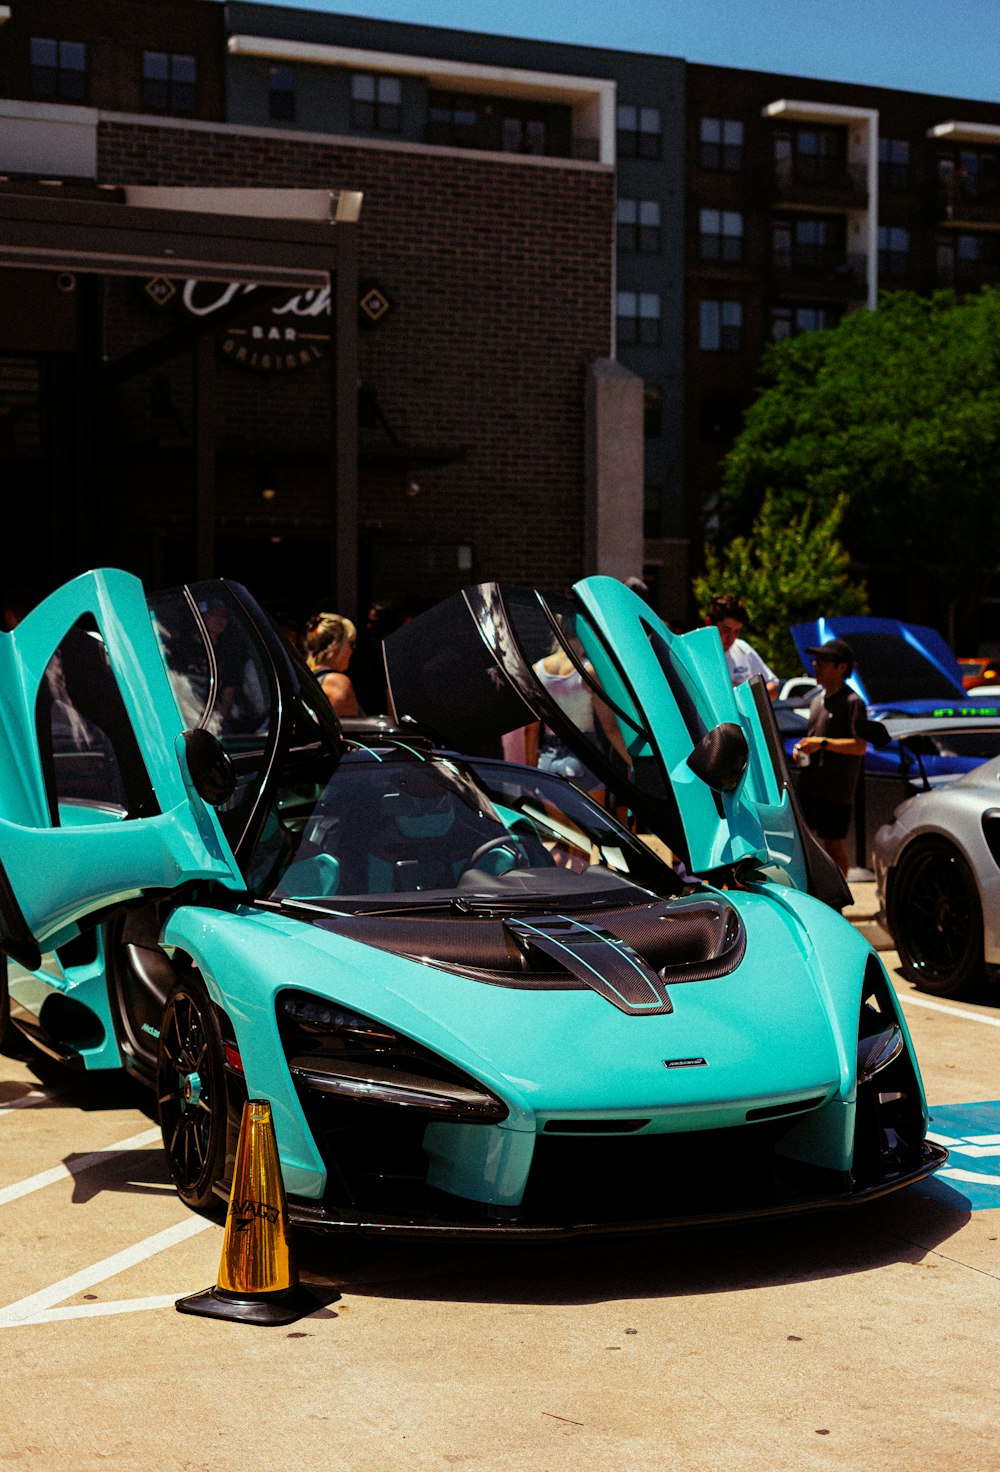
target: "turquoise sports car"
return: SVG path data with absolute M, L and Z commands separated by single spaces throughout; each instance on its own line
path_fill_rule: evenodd
M 151 596 L 127 573 L 101 570 L 62 587 L 0 641 L 0 947 L 6 955 L 0 1006 L 3 1045 L 26 1038 L 79 1070 L 126 1069 L 156 1089 L 167 1159 L 181 1197 L 198 1211 L 227 1196 L 243 1100 L 270 1100 L 292 1221 L 322 1228 L 466 1235 L 566 1234 L 704 1221 L 858 1202 L 924 1177 L 945 1158 L 925 1137 L 926 1105 L 907 1029 L 878 956 L 840 916 L 841 881 L 801 829 L 764 687 L 731 687 L 715 630 L 675 637 L 624 584 L 589 578 L 564 602 L 490 584 L 469 590 L 402 628 L 385 647 L 396 724 L 344 733 L 312 677 L 243 588 L 220 580 Z M 579 755 L 592 796 L 552 773 L 482 755 L 505 733 L 539 720 Z

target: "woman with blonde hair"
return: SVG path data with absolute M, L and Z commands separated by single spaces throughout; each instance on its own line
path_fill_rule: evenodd
M 360 714 L 357 698 L 351 681 L 346 672 L 350 663 L 357 637 L 355 625 L 347 618 L 337 614 L 323 612 L 314 616 L 307 624 L 304 643 L 307 661 L 337 715 L 350 717 Z

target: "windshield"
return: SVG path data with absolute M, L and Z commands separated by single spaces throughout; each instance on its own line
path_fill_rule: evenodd
M 299 761 L 287 773 L 257 845 L 250 882 L 260 899 L 335 900 L 338 908 L 474 900 L 519 904 L 547 896 L 548 904 L 596 903 L 609 891 L 617 904 L 648 899 L 648 893 L 676 893 L 683 887 L 672 869 L 574 787 L 546 774 L 497 762 L 466 763 L 401 747 L 350 752 L 333 771 Z

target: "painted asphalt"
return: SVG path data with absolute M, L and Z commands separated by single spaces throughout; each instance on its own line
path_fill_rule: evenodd
M 173 1302 L 216 1281 L 222 1229 L 185 1211 L 168 1181 L 148 1096 L 125 1080 L 100 1082 L 0 1058 L 0 1343 L 6 1351 L 0 1401 L 0 1462 L 26 1472 L 100 1468 L 243 1471 L 248 1464 L 353 1472 L 527 1472 L 715 1472 L 912 1472 L 997 1472 L 996 1367 L 1000 1293 L 1000 997 L 971 1005 L 921 996 L 896 974 L 894 980 L 921 1062 L 935 1135 L 950 1144 L 950 1164 L 934 1180 L 861 1209 L 698 1233 L 522 1246 L 298 1238 L 301 1275 L 325 1305 L 286 1329 L 266 1329 L 183 1316 Z M 871 898 L 858 885 L 855 923 L 865 925 Z

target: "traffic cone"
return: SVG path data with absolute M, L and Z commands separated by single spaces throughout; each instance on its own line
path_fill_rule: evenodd
M 179 1312 L 265 1325 L 289 1324 L 319 1307 L 319 1301 L 299 1286 L 290 1237 L 287 1205 L 279 1161 L 270 1105 L 267 1100 L 249 1100 L 244 1104 L 217 1285 L 176 1301 Z

